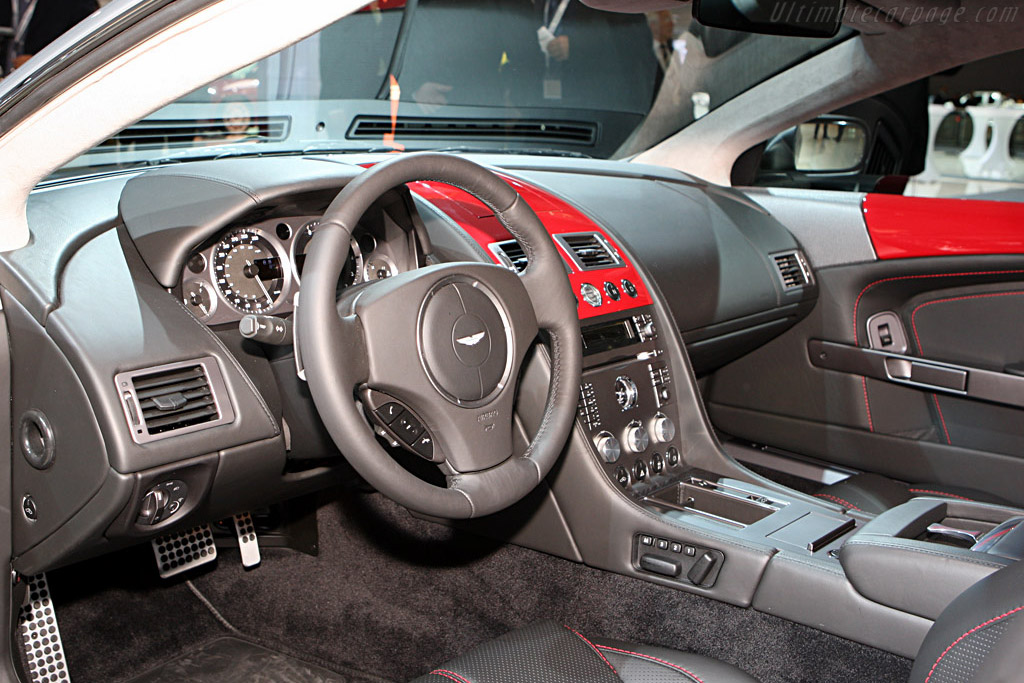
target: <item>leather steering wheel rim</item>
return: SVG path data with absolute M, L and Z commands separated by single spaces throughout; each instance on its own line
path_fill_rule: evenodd
M 371 167 L 349 182 L 327 209 L 311 241 L 304 267 L 301 300 L 296 312 L 297 340 L 311 394 L 329 434 L 356 471 L 380 492 L 414 511 L 445 518 L 471 518 L 493 513 L 523 498 L 546 476 L 564 448 L 575 419 L 582 360 L 577 304 L 564 271 L 564 263 L 542 222 L 515 190 L 491 171 L 462 157 L 435 153 L 404 154 Z M 352 232 L 367 209 L 385 192 L 418 179 L 446 183 L 465 190 L 487 205 L 523 248 L 530 263 L 519 276 L 502 266 L 462 263 L 429 266 L 337 294 L 336 285 L 346 261 Z M 422 380 L 433 382 L 430 352 L 424 353 L 424 311 L 443 308 L 442 303 L 430 303 L 435 292 L 453 290 L 479 298 L 482 291 L 502 318 L 507 339 L 507 379 L 479 401 L 465 401 L 438 393 L 434 403 Z M 405 470 L 381 446 L 356 396 L 369 387 L 391 395 L 410 392 L 398 398 L 419 411 L 428 430 L 432 430 L 436 444 L 449 444 L 440 470 L 446 474 L 447 488 L 432 485 Z M 535 437 L 523 454 L 501 455 L 506 429 L 511 439 L 515 390 L 521 365 L 539 330 L 545 331 L 550 342 L 551 378 L 543 417 Z M 410 359 L 408 335 L 388 333 L 388 323 L 399 329 L 411 326 L 410 315 L 395 316 L 418 305 L 416 363 Z M 486 326 L 492 356 L 501 348 L 499 325 Z M 482 321 L 492 312 L 487 308 L 476 318 L 464 302 L 465 316 Z M 395 381 L 393 364 L 401 365 L 403 381 Z M 457 314 L 441 309 L 442 324 Z M 455 345 L 455 354 L 466 352 Z M 445 347 L 436 353 L 451 354 Z

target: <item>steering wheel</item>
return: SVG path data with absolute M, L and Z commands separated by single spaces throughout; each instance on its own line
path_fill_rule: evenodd
M 406 154 L 376 165 L 350 181 L 325 212 L 309 246 L 303 272 L 302 298 L 296 313 L 299 349 L 313 400 L 333 440 L 358 473 L 380 492 L 414 511 L 445 518 L 471 518 L 493 513 L 523 498 L 546 476 L 564 447 L 575 417 L 582 362 L 582 348 L 575 301 L 562 261 L 545 227 L 517 192 L 492 172 L 462 157 L 434 153 Z M 338 298 L 336 286 L 348 255 L 352 232 L 365 212 L 385 191 L 419 179 L 456 185 L 486 204 L 522 247 L 530 263 L 520 275 L 499 265 L 461 262 L 427 266 L 380 281 L 347 289 Z M 432 438 L 432 450 L 424 455 L 445 473 L 446 487 L 436 486 L 414 475 L 392 459 L 377 440 L 362 405 L 417 418 Z M 550 336 L 551 378 L 543 417 L 535 437 L 522 454 L 513 453 L 513 412 L 522 362 L 541 329 Z

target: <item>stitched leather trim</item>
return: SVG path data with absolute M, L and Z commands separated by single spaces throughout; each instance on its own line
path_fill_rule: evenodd
M 939 655 L 925 679 L 924 683 L 928 683 L 934 673 L 936 668 L 941 661 L 953 648 L 970 635 L 1004 618 L 1020 611 L 1024 609 L 1024 604 L 978 625 L 964 633 L 952 643 Z
M 974 502 L 973 499 L 955 494 L 945 492 L 926 489 L 914 488 L 908 488 L 908 491 L 916 493 L 922 493 L 940 496 L 953 498 L 970 502 Z
M 615 668 L 611 663 L 600 651 L 593 643 L 577 631 L 567 625 L 562 625 L 567 629 L 573 633 L 589 646 L 609 667 L 617 677 L 618 673 Z
M 456 673 L 449 670 L 437 669 L 429 673 L 432 675 L 442 676 L 451 680 L 456 681 L 456 683 L 470 683 L 467 679 Z
M 674 669 L 684 674 L 697 683 L 704 683 L 704 681 L 691 672 L 680 666 L 653 656 L 629 651 L 617 648 L 601 645 L 600 648 L 609 651 L 617 652 L 623 654 L 655 662 L 667 667 Z
M 850 509 L 858 511 L 862 511 L 861 509 L 848 501 L 842 498 L 829 494 L 821 493 L 813 494 L 817 497 L 820 497 L 831 500 L 840 504 Z

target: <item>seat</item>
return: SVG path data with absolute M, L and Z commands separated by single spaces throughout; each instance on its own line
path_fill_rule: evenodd
M 737 668 L 714 659 L 664 648 L 645 646 L 613 640 L 591 640 L 573 629 L 553 621 L 542 621 L 509 633 L 482 645 L 417 679 L 413 683 L 757 683 L 755 679 Z
M 713 659 L 663 648 L 602 639 L 590 640 L 570 627 L 546 620 L 509 633 L 476 648 L 414 681 L 420 683 L 750 683 L 756 680 L 735 667 Z M 942 613 L 927 634 L 914 662 L 908 683 L 1019 683 L 1024 665 L 1024 560 L 1006 567 L 982 579 L 953 601 Z M 802 671 L 798 677 L 803 681 L 814 672 Z
M 1007 501 L 982 491 L 966 488 L 945 486 L 936 484 L 905 484 L 877 474 L 861 473 L 850 477 L 838 483 L 822 487 L 814 495 L 828 501 L 840 504 L 848 509 L 878 514 L 903 503 L 915 497 L 938 497 L 1005 505 L 1013 505 Z

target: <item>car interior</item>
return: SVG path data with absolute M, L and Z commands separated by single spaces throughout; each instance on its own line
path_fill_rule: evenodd
M 0 252 L 0 383 L 10 466 L 0 468 L 0 544 L 11 566 L 0 681 L 201 681 L 549 683 L 889 682 L 946 683 L 1020 681 L 1024 638 L 1024 211 L 1017 182 L 988 172 L 980 195 L 904 196 L 976 138 L 1010 142 L 1008 157 L 977 164 L 1017 170 L 1024 152 L 1024 106 L 1006 101 L 1013 118 L 953 134 L 946 119 L 984 106 L 927 100 L 964 65 L 1024 50 L 1018 1 L 1000 4 L 994 17 L 961 0 L 789 2 L 832 12 L 779 19 L 780 2 L 728 0 L 599 0 L 523 3 L 533 14 L 490 20 L 471 2 L 428 0 L 318 9 L 301 0 L 275 36 L 253 40 L 252 55 L 210 56 L 211 66 L 258 64 L 219 80 L 167 71 L 143 79 L 110 124 L 83 122 L 77 149 L 38 177 L 8 164 L 22 134 L 42 151 L 49 103 L 114 87 L 133 47 L 202 31 L 203 21 L 247 21 L 230 2 L 117 0 L 0 82 L 0 165 L 7 165 L 0 229 L 25 228 L 26 244 Z M 283 117 L 305 83 L 267 103 L 247 97 L 317 44 L 318 85 L 344 103 Z M 545 76 L 514 122 L 484 119 L 520 86 L 444 58 L 497 45 L 501 69 L 529 62 Z M 555 72 L 560 38 L 591 59 L 569 28 L 589 17 L 615 70 L 574 76 L 568 61 Z M 302 128 L 344 130 L 345 149 L 305 141 L 300 152 L 273 146 Z M 695 22 L 650 48 L 661 11 L 684 11 Z M 500 41 L 519 22 L 530 31 L 527 57 Z M 767 34 L 781 62 L 761 65 L 750 36 Z M 685 61 L 729 77 L 712 83 L 681 75 Z M 352 76 L 321 61 L 350 49 Z M 480 31 L 442 33 L 460 11 Z M 598 89 L 608 87 L 590 113 L 576 84 Z M 239 134 L 222 112 L 243 103 Z M 256 62 L 311 35 L 283 59 Z M 479 79 L 482 89 L 464 96 L 460 79 Z M 23 204 L 10 203 L 19 181 L 28 185 Z M 1001 70 L 1008 90 L 1020 72 Z

